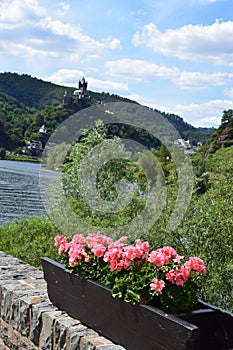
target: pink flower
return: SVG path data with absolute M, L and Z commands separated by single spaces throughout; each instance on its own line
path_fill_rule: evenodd
M 189 278 L 189 270 L 187 269 L 183 266 L 180 266 L 182 267 L 178 270 L 176 270 L 172 269 L 165 274 L 166 279 L 172 283 L 173 284 L 179 285 L 182 286 Z
M 129 245 L 125 247 L 124 248 L 124 255 L 127 259 L 132 260 L 136 259 L 138 256 L 136 247 L 132 246 L 133 245 Z
M 76 244 L 76 243 L 83 244 L 85 243 L 85 236 L 82 234 L 77 234 L 73 236 L 72 241 L 72 242 Z
M 56 235 L 54 239 L 55 241 L 55 246 L 60 246 L 62 244 L 66 243 L 67 241 L 66 237 L 62 235 L 57 235 L 57 237 Z
M 156 278 L 154 278 L 152 283 L 150 284 L 150 288 L 151 290 L 155 290 L 159 292 L 161 292 L 165 286 L 165 282 L 163 280 L 159 280 Z
M 124 247 L 124 245 L 118 241 L 110 244 L 107 249 L 104 255 L 103 259 L 104 261 L 109 263 L 110 265 L 110 269 L 113 270 L 121 271 L 123 269 L 128 269 L 131 264 L 131 257 L 132 259 L 136 257 L 135 251 L 135 247 L 127 246 Z
M 153 251 L 149 254 L 148 261 L 152 263 L 155 263 L 157 267 L 160 267 L 164 265 L 164 258 L 159 249 L 158 249 L 154 251 Z
M 181 260 L 184 259 L 184 256 L 181 256 L 177 254 L 175 258 L 174 257 L 173 262 L 178 263 L 176 264 L 181 264 Z
M 155 263 L 157 267 L 160 267 L 169 262 L 177 256 L 177 254 L 174 248 L 170 247 L 163 247 L 151 252 L 149 255 L 148 260 L 149 262 L 154 263 Z
M 206 268 L 202 259 L 199 259 L 201 258 L 191 256 L 187 262 L 184 265 L 187 269 L 197 271 L 203 274 L 204 276 L 206 273 Z
M 66 237 L 62 235 L 58 236 L 55 237 L 55 246 L 58 246 L 59 247 L 58 252 L 60 254 L 68 252 L 69 248 L 70 250 L 71 243 L 68 243 Z
M 69 263 L 71 267 L 73 267 L 75 266 L 75 262 L 78 261 L 82 260 L 84 258 L 85 263 L 90 261 L 90 259 L 87 253 L 86 253 L 84 248 L 83 245 L 82 245 L 78 243 L 77 244 L 73 243 L 70 248 L 68 253 L 69 259 Z
M 97 233 L 90 233 L 86 238 L 86 243 L 91 250 L 95 245 L 101 244 L 105 246 L 106 247 L 113 242 L 112 238 L 109 237 L 101 234 L 100 231 L 95 232 Z
M 146 251 L 146 253 L 149 252 L 150 248 L 150 246 L 148 242 L 146 241 L 147 242 L 142 242 L 140 241 L 142 240 L 138 239 L 136 241 L 136 247 L 141 250 L 141 251 L 145 253 Z
M 91 250 L 94 254 L 94 255 L 98 257 L 102 257 L 104 254 L 106 250 L 106 247 L 102 244 L 98 244 L 94 246 Z
M 176 251 L 173 247 L 166 246 L 162 248 L 161 249 L 162 253 L 166 256 L 169 261 L 170 261 L 177 256 L 177 252 Z

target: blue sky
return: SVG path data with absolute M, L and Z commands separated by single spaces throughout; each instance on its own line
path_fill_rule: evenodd
M 123 0 L 71 0 L 67 1 L 27 0 L 0 0 L 0 71 L 23 73 L 62 85 L 77 86 L 79 79 L 85 76 L 88 82 L 88 88 L 93 91 L 114 93 L 137 101 L 142 104 L 163 111 L 180 115 L 186 121 L 195 126 L 219 126 L 223 110 L 233 109 L 233 0 Z

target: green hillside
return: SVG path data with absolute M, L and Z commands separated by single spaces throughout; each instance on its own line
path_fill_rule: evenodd
M 62 104 L 64 92 L 71 93 L 77 88 L 72 88 L 58 85 L 38 79 L 26 74 L 9 73 L 0 73 L 0 146 L 8 150 L 14 150 L 19 147 L 23 147 L 29 139 L 39 140 L 44 143 L 59 124 L 63 121 L 70 115 L 84 108 L 86 108 L 101 101 L 105 103 L 121 101 L 135 103 L 135 102 L 117 95 L 104 92 L 100 93 L 89 91 L 91 98 L 84 100 L 80 103 L 75 103 L 66 105 Z M 195 144 L 206 141 L 210 136 L 214 129 L 210 128 L 196 128 L 186 122 L 180 117 L 176 115 L 160 112 L 176 129 L 180 134 L 182 138 L 188 139 Z M 46 125 L 47 131 L 46 136 L 39 133 L 39 130 L 42 125 Z
M 16 99 L 10 96 L 5 94 L 0 91 L 0 146 L 1 146 L 7 149 L 14 149 L 25 144 L 24 141 L 24 134 L 32 122 L 35 110 L 27 106 L 20 102 Z
M 214 154 L 219 150 L 225 148 L 227 148 L 233 146 L 233 109 L 223 111 L 222 117 L 221 124 L 218 129 L 215 130 L 211 136 L 204 145 L 202 150 L 206 157 L 207 157 L 212 154 Z
M 47 105 L 57 105 L 61 103 L 61 99 L 65 89 L 65 87 L 56 85 L 49 82 L 45 82 L 36 78 L 32 78 L 31 76 L 26 74 L 20 75 L 16 73 L 0 73 L 0 91 L 15 98 L 17 100 L 29 107 L 33 107 L 37 109 L 43 109 Z

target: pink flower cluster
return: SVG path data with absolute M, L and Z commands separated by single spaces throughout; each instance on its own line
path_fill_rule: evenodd
M 176 270 L 172 269 L 168 272 L 165 275 L 167 280 L 171 282 L 173 284 L 180 285 L 182 286 L 189 278 L 191 270 L 192 271 L 196 271 L 202 273 L 204 276 L 206 273 L 206 268 L 202 259 L 195 257 L 191 256 L 188 261 L 183 264 L 180 268 Z
M 128 270 L 134 261 L 139 264 L 143 264 L 148 262 L 155 265 L 155 274 L 163 272 L 164 279 L 169 282 L 176 285 L 181 286 L 189 279 L 191 271 L 196 271 L 206 275 L 206 269 L 203 260 L 197 257 L 191 256 L 188 261 L 182 263 L 184 257 L 177 254 L 176 250 L 172 247 L 167 246 L 151 251 L 150 250 L 150 246 L 148 242 L 143 242 L 139 239 L 136 240 L 134 245 L 128 245 L 126 236 L 121 237 L 118 241 L 113 241 L 112 238 L 103 235 L 99 232 L 88 234 L 86 237 L 82 234 L 75 234 L 70 242 L 68 242 L 65 236 L 55 236 L 55 245 L 60 248 L 58 250 L 59 254 L 67 254 L 69 259 L 69 264 L 71 267 L 75 267 L 78 261 L 90 262 L 90 253 L 94 254 L 97 258 L 101 258 L 104 262 L 109 264 L 109 268 L 118 272 L 124 270 Z M 167 283 L 162 279 L 158 279 L 155 277 L 150 285 L 150 289 L 160 294 Z M 162 268 L 166 265 L 165 269 Z
M 181 266 L 179 270 L 172 269 L 165 274 L 166 279 L 172 283 L 173 284 L 174 284 L 182 286 L 189 278 L 190 274 L 190 270 L 186 268 L 184 267 L 186 266 Z
M 187 262 L 184 265 L 187 269 L 200 272 L 201 273 L 204 275 L 206 274 L 206 268 L 202 259 L 199 259 L 201 258 L 191 256 Z
M 128 269 L 133 261 L 137 260 L 138 261 L 142 261 L 142 262 L 147 260 L 148 253 L 150 249 L 150 246 L 148 242 L 142 242 L 138 239 L 136 242 L 135 246 L 131 245 L 127 245 L 121 240 L 111 243 L 108 247 L 103 259 L 104 261 L 109 263 L 110 265 L 110 269 L 113 270 L 120 271 L 123 269 Z
M 148 261 L 152 263 L 155 263 L 157 267 L 160 267 L 173 260 L 173 259 L 177 259 L 177 254 L 175 249 L 171 247 L 163 247 L 151 252 L 148 258 Z
M 95 255 L 98 257 L 104 256 L 103 255 L 106 250 L 108 245 L 114 241 L 110 238 L 103 235 L 99 232 L 89 234 L 86 238 L 83 234 L 78 234 L 74 235 L 71 241 L 67 243 L 67 238 L 64 236 L 55 236 L 55 246 L 59 246 L 58 252 L 60 253 L 58 254 L 67 253 L 69 258 L 69 264 L 71 267 L 75 267 L 75 262 L 83 260 L 86 262 L 90 262 L 90 257 L 85 250 L 86 245 L 93 253 Z
M 170 282 L 179 286 L 183 286 L 184 283 L 189 279 L 191 270 L 196 271 L 202 273 L 204 276 L 206 273 L 206 269 L 203 260 L 197 257 L 190 257 L 188 261 L 181 265 L 182 263 L 183 256 L 178 255 L 175 249 L 171 247 L 163 247 L 151 252 L 148 257 L 148 261 L 155 264 L 159 269 L 166 264 L 171 262 L 175 263 L 175 268 L 171 268 L 170 270 L 165 273 L 165 279 Z M 155 278 L 150 286 L 151 289 L 156 291 L 161 292 L 165 286 L 165 282 L 162 280 L 160 281 Z

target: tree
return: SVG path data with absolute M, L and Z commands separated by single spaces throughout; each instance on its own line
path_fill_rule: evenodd
M 0 148 L 0 159 L 5 159 L 6 155 L 6 151 L 5 148 L 1 147 Z
M 233 117 L 233 109 L 228 109 L 230 110 L 225 110 L 223 111 L 223 115 L 221 121 L 222 124 L 225 124 L 230 122 Z
M 49 169 L 56 170 L 61 170 L 65 158 L 71 146 L 72 145 L 69 145 L 64 142 L 61 143 L 55 146 L 50 150 L 48 159 L 47 160 L 46 164 Z

